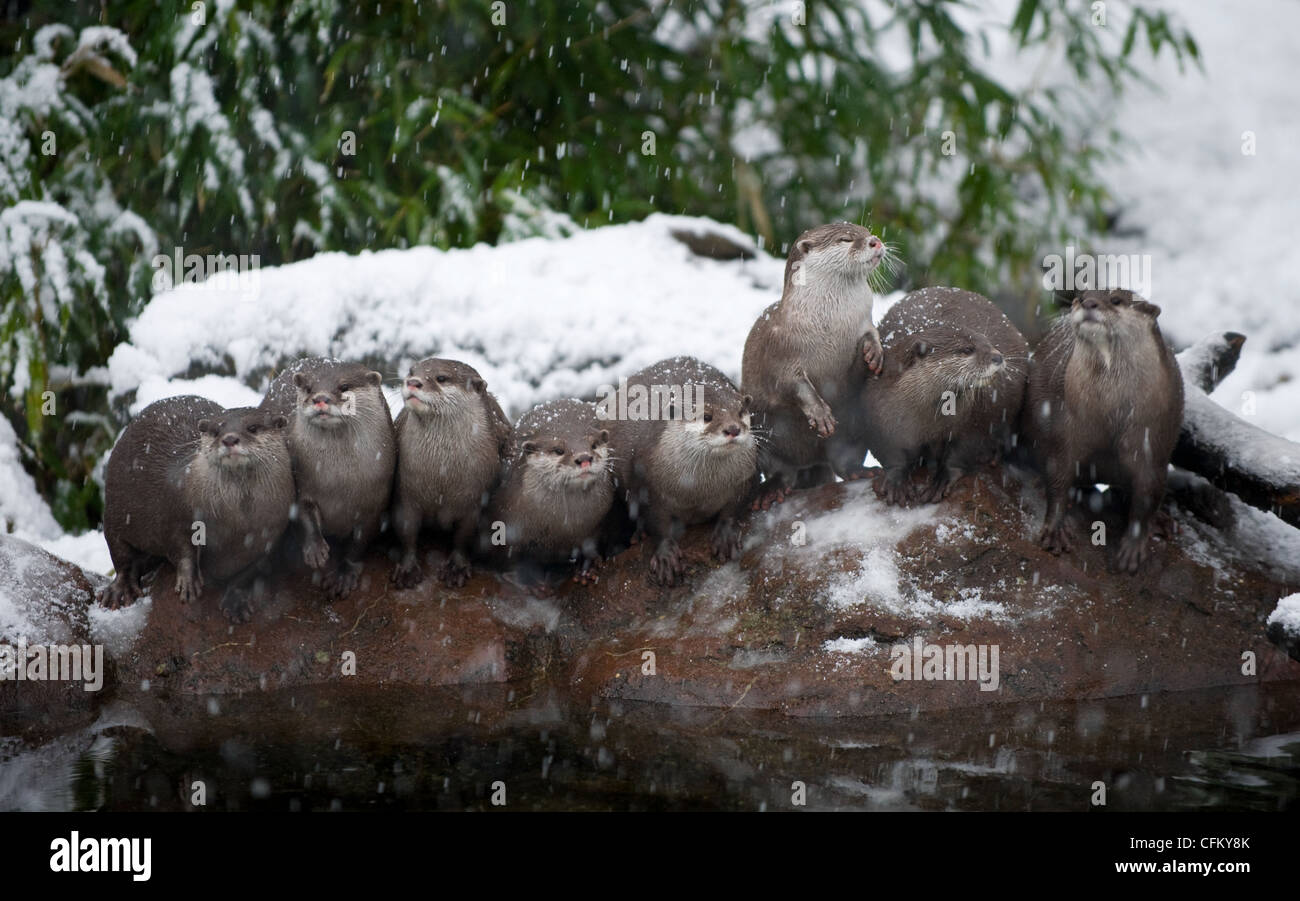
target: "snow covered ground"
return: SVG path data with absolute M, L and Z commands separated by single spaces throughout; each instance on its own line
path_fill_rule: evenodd
M 269 368 L 304 353 L 397 362 L 385 375 L 396 383 L 408 363 L 427 355 L 456 356 L 477 367 L 513 417 L 536 402 L 564 395 L 589 394 L 642 366 L 673 354 L 694 354 L 738 378 L 744 338 L 756 314 L 779 297 L 783 262 L 763 254 L 749 262 L 702 260 L 670 235 L 676 229 L 722 231 L 741 245 L 755 245 L 735 228 L 692 218 L 655 215 L 641 223 L 600 228 L 564 238 L 442 252 L 431 248 L 323 255 L 300 263 L 258 271 L 253 294 L 183 284 L 152 299 L 108 364 L 114 394 L 135 393 L 133 411 L 166 395 L 197 392 L 227 406 L 254 403 Z M 1274 433 L 1300 441 L 1300 287 L 1287 269 L 1300 179 L 1300 104 L 1295 103 L 1293 35 L 1300 32 L 1300 5 L 1286 0 L 1243 0 L 1230 8 L 1202 0 L 1173 6 L 1200 43 L 1207 71 L 1180 75 L 1169 57 L 1146 66 L 1161 92 L 1133 88 L 1115 117 L 1132 140 L 1129 158 L 1111 168 L 1109 177 L 1125 210 L 1121 224 L 1142 232 L 1104 249 L 1152 256 L 1152 299 L 1163 306 L 1162 326 L 1180 347 L 1211 331 L 1238 330 L 1249 337 L 1239 368 L 1213 395 L 1216 400 Z M 19 464 L 13 431 L 0 419 L 0 517 L 21 536 L 97 572 L 111 567 L 101 535 L 64 536 Z M 220 373 L 189 381 L 177 377 L 194 362 Z M 1246 130 L 1255 133 L 1255 155 L 1241 153 Z

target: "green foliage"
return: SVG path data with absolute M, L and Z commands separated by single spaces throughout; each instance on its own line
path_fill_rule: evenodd
M 1109 2 L 1110 23 L 1097 24 L 1090 4 L 1059 0 L 1022 0 L 1009 23 L 991 25 L 978 4 L 941 0 L 743 4 L 734 0 L 533 0 L 381 0 L 360 4 L 331 0 L 114 0 L 45 4 L 20 22 L 0 22 L 0 46 L 15 49 L 0 64 L 0 305 L 0 385 L 9 386 L 5 409 L 34 455 L 33 468 L 67 524 L 89 491 L 89 466 L 112 436 L 104 416 L 73 423 L 32 412 L 43 390 L 55 390 L 62 408 L 105 414 L 105 395 L 85 386 L 149 295 L 150 260 L 155 252 L 257 254 L 266 266 L 319 252 L 416 245 L 465 246 L 638 218 L 656 210 L 704 215 L 741 225 L 778 253 L 806 226 L 836 218 L 864 221 L 902 249 L 908 284 L 955 283 L 985 292 L 1027 280 L 1045 246 L 1098 229 L 1108 206 L 1097 164 L 1118 145 L 1099 114 L 1136 75 L 1134 56 L 1165 50 L 1196 62 L 1196 44 L 1163 13 Z M 986 52 L 996 41 L 1015 42 L 1033 79 L 1014 85 Z M 40 153 L 47 132 L 57 138 L 57 153 Z

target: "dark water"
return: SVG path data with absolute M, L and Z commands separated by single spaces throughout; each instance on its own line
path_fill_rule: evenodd
M 322 690 L 170 706 L 118 705 L 96 726 L 36 749 L 9 748 L 0 755 L 0 807 L 120 810 L 188 810 L 196 782 L 204 783 L 208 810 L 493 810 L 503 787 L 508 810 L 776 810 L 792 808 L 796 781 L 805 785 L 806 809 L 897 810 L 1087 810 L 1097 781 L 1106 785 L 1107 810 L 1300 810 L 1300 685 L 1131 697 L 1093 702 L 988 706 L 972 710 L 867 719 L 803 719 L 739 710 L 684 710 L 644 704 L 577 705 L 546 694 L 524 697 L 507 689 L 466 691 Z

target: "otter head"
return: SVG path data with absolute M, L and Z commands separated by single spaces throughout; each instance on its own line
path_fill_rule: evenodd
M 380 404 L 384 403 L 379 388 L 383 377 L 378 371 L 369 371 L 357 364 L 326 365 L 295 373 L 293 380 L 298 392 L 298 416 L 311 426 L 324 429 L 336 429 L 352 421 L 361 412 L 361 408 L 377 399 Z
M 853 282 L 864 280 L 887 259 L 888 251 L 883 242 L 863 227 L 842 222 L 818 226 L 804 232 L 793 244 L 788 254 L 785 272 L 785 284 L 787 289 L 792 285 L 819 285 L 828 280 Z
M 200 452 L 211 463 L 227 471 L 236 472 L 243 471 L 272 457 L 286 455 L 284 431 L 289 423 L 286 417 L 267 413 L 255 408 L 237 408 L 224 411 L 220 417 L 201 420 L 198 424 L 200 435 Z
M 665 436 L 694 451 L 712 454 L 728 454 L 752 448 L 755 444 L 751 428 L 751 395 L 737 396 L 731 392 L 722 392 L 706 386 L 702 403 L 691 400 L 678 410 L 676 403 L 669 407 Z M 686 386 L 686 390 L 694 392 L 692 386 Z
M 436 358 L 429 358 L 412 365 L 402 388 L 403 406 L 416 416 L 424 417 L 443 414 L 463 408 L 486 392 L 486 383 L 472 367 L 456 361 Z
M 560 415 L 549 419 L 544 417 L 532 424 L 521 422 L 520 447 L 521 459 L 531 478 L 552 491 L 585 491 L 607 479 L 611 463 L 608 430 L 598 427 L 593 407 L 588 422 L 579 420 L 575 425 L 573 417 Z
M 989 386 L 1007 366 L 1005 355 L 983 334 L 944 325 L 938 325 L 910 338 L 898 358 L 897 375 L 901 386 L 915 388 L 918 394 L 932 395 L 950 391 L 958 395 Z
M 1074 296 L 1071 306 L 1070 319 L 1077 341 L 1087 348 L 1097 351 L 1104 362 L 1109 362 L 1111 350 L 1119 343 L 1149 335 L 1156 327 L 1156 321 L 1161 312 L 1160 308 L 1127 289 L 1081 291 Z

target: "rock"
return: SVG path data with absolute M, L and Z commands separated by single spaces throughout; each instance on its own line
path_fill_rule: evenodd
M 0 680 L 0 735 L 32 739 L 89 722 L 114 681 L 111 662 L 100 646 L 97 654 L 91 638 L 87 612 L 101 578 L 88 576 L 82 569 L 22 540 L 0 534 L 0 667 L 8 666 Z M 54 668 L 72 664 L 71 678 L 52 679 Z M 24 675 L 42 674 L 40 679 L 17 679 L 17 666 L 24 665 Z M 30 655 L 41 645 L 40 663 Z M 50 645 L 63 646 L 64 652 L 49 652 Z
M 1042 516 L 1041 493 L 1021 486 L 1007 470 L 991 469 L 961 481 L 942 505 L 914 510 L 884 507 L 864 480 L 797 492 L 784 504 L 750 519 L 742 559 L 720 566 L 708 555 L 708 528 L 690 529 L 683 540 L 688 579 L 673 590 L 651 585 L 643 558 L 651 549 L 638 545 L 599 566 L 597 582 L 529 593 L 497 573 L 481 570 L 460 590 L 449 591 L 432 579 L 412 591 L 394 591 L 386 581 L 392 562 L 377 551 L 367 562 L 362 586 L 348 599 L 328 607 L 301 568 L 290 567 L 273 576 L 249 626 L 228 626 L 212 593 L 186 608 L 168 591 L 156 589 L 148 626 L 120 665 L 125 692 L 158 700 L 333 687 L 418 687 L 529 696 L 545 690 L 576 704 L 620 699 L 689 708 L 770 710 L 793 716 L 871 716 L 1019 701 L 1098 698 L 1300 679 L 1300 666 L 1266 641 L 1259 626 L 1295 571 L 1229 555 L 1225 549 L 1249 539 L 1245 533 L 1228 536 L 1178 510 L 1179 535 L 1156 543 L 1151 563 L 1136 577 L 1109 572 L 1113 549 L 1090 544 L 1091 524 L 1079 523 L 1079 548 L 1059 559 L 1039 550 L 1033 539 Z M 997 669 L 965 680 L 928 680 L 918 663 L 914 681 L 893 679 L 893 647 L 970 646 Z M 1123 518 L 1105 509 L 1091 515 L 1113 535 L 1121 534 Z M 1242 674 L 1244 651 L 1254 651 L 1258 675 Z M 171 573 L 161 572 L 153 585 L 171 586 Z

